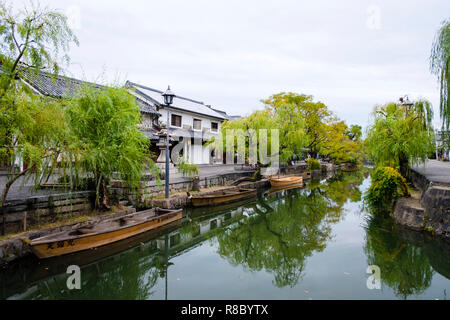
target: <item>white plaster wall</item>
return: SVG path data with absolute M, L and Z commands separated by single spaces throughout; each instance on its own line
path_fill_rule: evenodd
M 207 118 L 207 117 L 199 115 L 195 115 L 171 109 L 170 114 L 178 115 L 182 117 L 182 126 L 189 126 L 193 129 L 193 122 L 194 118 L 202 121 L 202 131 L 205 127 L 212 134 L 218 136 L 220 129 L 221 125 L 221 121 Z M 209 159 L 211 151 L 209 147 L 205 147 L 200 144 L 198 145 L 194 145 L 189 143 L 185 137 L 184 148 L 185 152 L 185 156 L 190 163 L 197 164 L 209 164 Z M 162 124 L 166 125 L 167 117 L 167 112 L 164 107 L 159 110 L 162 116 L 159 119 Z M 215 122 L 218 123 L 218 132 L 211 132 L 211 122 Z M 178 128 L 171 125 L 170 128 Z

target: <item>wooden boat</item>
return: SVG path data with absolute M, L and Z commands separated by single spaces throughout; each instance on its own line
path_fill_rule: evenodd
M 280 188 L 285 187 L 291 186 L 297 184 L 301 184 L 303 181 L 303 177 L 301 176 L 294 176 L 290 177 L 282 177 L 278 178 L 270 177 L 269 180 L 272 187 Z
M 206 206 L 212 206 L 219 205 L 225 203 L 232 202 L 255 196 L 257 194 L 256 190 L 247 189 L 239 188 L 234 188 L 232 189 L 220 190 L 206 194 L 192 195 L 191 198 L 193 206 L 197 207 Z
M 67 231 L 34 239 L 24 239 L 25 242 L 29 244 L 33 253 L 40 259 L 48 258 L 67 254 L 95 248 L 129 238 L 134 236 L 157 228 L 178 220 L 182 219 L 182 210 L 168 210 L 157 208 L 152 209 L 139 212 L 112 219 L 107 219 L 91 225 L 72 230 Z

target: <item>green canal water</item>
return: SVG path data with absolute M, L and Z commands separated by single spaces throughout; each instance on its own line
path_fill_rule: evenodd
M 30 258 L 0 271 L 0 293 L 2 299 L 315 299 L 446 299 L 450 289 L 450 247 L 448 243 L 425 234 L 402 229 L 386 218 L 374 218 L 363 210 L 362 195 L 371 183 L 368 170 L 352 173 L 339 173 L 333 177 L 309 182 L 303 188 L 275 192 L 263 191 L 252 201 L 220 207 L 185 211 L 183 221 L 155 233 L 149 233 L 125 242 L 76 255 L 45 261 Z M 69 276 L 66 272 L 68 266 L 73 264 L 81 266 L 81 290 L 68 290 L 66 283 Z M 381 273 L 381 289 L 369 289 L 367 283 L 370 276 L 367 269 L 373 265 L 378 266 Z

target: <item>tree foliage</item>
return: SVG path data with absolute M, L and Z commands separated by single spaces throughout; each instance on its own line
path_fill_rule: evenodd
M 316 158 L 319 154 L 329 158 L 336 163 L 351 162 L 357 164 L 361 156 L 359 143 L 347 136 L 348 128 L 344 121 L 339 120 L 327 106 L 321 102 L 313 102 L 313 96 L 293 93 L 282 93 L 271 96 L 269 99 L 262 101 L 271 109 L 278 110 L 287 105 L 292 105 L 292 108 L 295 112 L 290 111 L 291 116 L 301 119 L 303 123 L 303 131 L 306 142 L 305 147 L 311 157 Z
M 365 200 L 369 207 L 377 213 L 389 212 L 392 208 L 395 201 L 401 196 L 409 196 L 409 190 L 405 178 L 401 176 L 399 172 L 393 168 L 389 167 L 378 167 L 372 174 L 372 183 L 365 196 Z
M 293 116 L 303 120 L 304 122 L 304 130 L 306 137 L 306 147 L 310 155 L 314 158 L 319 154 L 324 143 L 328 132 L 328 125 L 332 120 L 332 113 L 325 104 L 313 101 L 313 96 L 293 93 L 283 93 L 276 94 L 263 101 L 266 105 L 275 110 L 276 110 L 287 104 L 294 106 L 296 112 Z
M 358 134 L 356 131 L 356 136 L 352 136 L 353 139 L 348 135 L 349 129 L 345 122 L 337 119 L 328 125 L 328 131 L 321 149 L 322 154 L 329 157 L 335 164 L 347 163 L 354 167 L 358 166 L 361 162 L 362 156 L 360 139 L 356 140 Z
M 192 178 L 197 175 L 199 174 L 199 168 L 197 165 L 188 163 L 183 157 L 180 157 L 178 161 L 178 171 L 184 175 L 182 176 L 186 176 Z
M 72 43 L 79 43 L 67 24 L 67 17 L 57 12 L 32 4 L 31 8 L 15 12 L 11 6 L 0 3 L 0 132 L 0 159 L 13 167 L 17 159 L 23 159 L 24 169 L 18 171 L 12 170 L 3 189 L 0 210 L 6 203 L 7 196 L 10 188 L 20 177 L 34 175 L 36 184 L 44 177 L 48 177 L 55 166 L 64 166 L 65 157 L 73 150 L 73 144 L 69 143 L 67 131 L 64 124 L 62 107 L 55 101 L 41 97 L 33 97 L 31 90 L 18 79 L 23 71 L 34 72 L 41 70 L 51 70 L 55 75 L 59 72 L 61 64 L 68 61 L 67 51 Z M 3 222 L 3 234 L 5 225 Z
M 251 159 L 267 165 L 270 159 L 263 159 L 265 155 L 266 157 L 279 156 L 280 163 L 285 163 L 291 159 L 295 154 L 300 154 L 303 150 L 306 140 L 303 127 L 303 121 L 298 115 L 298 111 L 294 105 L 290 104 L 280 106 L 276 109 L 267 108 L 253 112 L 251 115 L 237 120 L 224 122 L 221 127 L 221 140 L 213 144 L 218 150 L 233 151 L 241 158 L 245 151 L 245 160 Z M 230 138 L 232 143 L 232 150 L 227 150 Z M 239 144 L 239 139 L 243 139 L 244 143 Z M 241 149 L 240 144 L 246 147 Z M 272 151 L 276 152 L 273 155 Z
M 431 104 L 427 101 L 422 99 L 413 104 L 411 108 L 398 103 L 390 103 L 380 106 L 375 106 L 374 117 L 374 122 L 369 128 L 365 145 L 369 154 L 377 165 L 382 166 L 388 166 L 400 168 L 400 172 L 405 178 L 408 174 L 408 170 L 411 164 L 416 164 L 425 161 L 428 155 L 434 148 L 432 141 L 434 135 L 431 122 L 432 118 L 432 114 Z
M 449 98 L 450 86 L 450 20 L 443 21 L 443 22 L 441 27 L 437 33 L 433 44 L 430 59 L 430 70 L 438 79 L 440 86 L 440 115 L 443 122 L 443 126 L 445 130 L 449 130 L 450 126 L 450 102 Z
M 61 68 L 61 63 L 67 63 L 70 61 L 68 53 L 71 44 L 78 44 L 78 40 L 69 26 L 67 17 L 62 13 L 46 8 L 41 8 L 39 4 L 30 2 L 30 7 L 17 11 L 10 6 L 0 3 L 0 61 L 2 65 L 3 72 L 8 76 L 6 81 L 2 82 L 2 92 L 0 92 L 0 97 L 9 88 L 16 76 L 20 75 L 21 70 L 44 71 L 52 72 L 56 77 Z
M 81 150 L 79 161 L 81 170 L 90 174 L 95 180 L 97 191 L 97 207 L 102 208 L 108 205 L 106 201 L 106 184 L 116 174 L 131 187 L 138 187 L 143 170 L 150 168 L 155 170 L 155 164 L 150 160 L 148 140 L 139 130 L 137 126 L 141 121 L 140 112 L 134 97 L 122 88 L 105 87 L 100 90 L 86 85 L 77 96 L 70 100 L 66 108 L 68 126 L 78 142 Z
M 347 135 L 349 139 L 356 142 L 360 142 L 361 141 L 362 133 L 362 127 L 358 125 L 352 125 L 346 130 L 345 135 Z

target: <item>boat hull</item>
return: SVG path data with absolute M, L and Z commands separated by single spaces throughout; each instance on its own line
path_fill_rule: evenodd
M 289 187 L 295 185 L 299 185 L 303 183 L 303 179 L 300 175 L 300 177 L 296 177 L 276 178 L 269 178 L 270 183 L 272 187 L 277 188 Z
M 211 206 L 215 206 L 231 202 L 233 202 L 253 197 L 257 194 L 256 190 L 247 190 L 244 192 L 236 193 L 224 195 L 216 195 L 218 196 L 210 195 L 206 195 L 202 197 L 191 197 L 192 205 L 196 207 Z
M 87 235 L 79 238 L 71 239 L 49 240 L 51 241 L 34 244 L 31 240 L 30 244 L 32 252 L 39 258 L 44 259 L 59 256 L 82 251 L 92 249 L 126 239 L 162 226 L 169 224 L 182 218 L 182 209 L 180 211 L 160 217 L 156 217 L 151 220 L 124 228 L 110 231 L 98 234 Z

